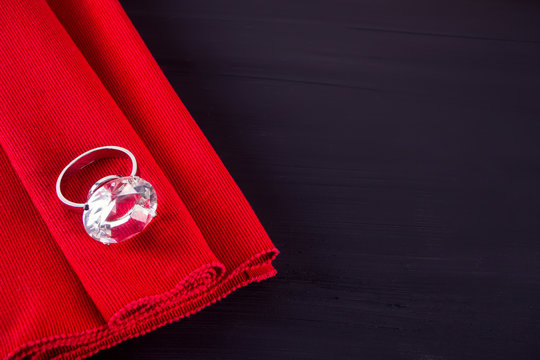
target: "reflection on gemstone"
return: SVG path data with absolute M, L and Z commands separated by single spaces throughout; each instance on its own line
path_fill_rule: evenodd
M 85 229 L 91 237 L 105 244 L 117 243 L 129 239 L 142 231 L 156 215 L 157 197 L 155 190 L 150 183 L 136 176 L 117 178 L 107 181 L 88 195 L 87 206 L 83 214 L 83 221 Z

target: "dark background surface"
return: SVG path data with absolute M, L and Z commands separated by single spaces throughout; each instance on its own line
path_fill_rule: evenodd
M 122 4 L 163 70 L 246 195 L 281 253 L 275 264 L 279 273 L 275 278 L 243 288 L 200 313 L 98 354 L 95 359 L 405 359 L 540 359 L 540 140 L 540 3 L 536 1 L 330 1 L 226 1 L 126 1 Z

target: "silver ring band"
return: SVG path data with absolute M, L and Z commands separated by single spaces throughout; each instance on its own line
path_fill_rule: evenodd
M 132 163 L 132 170 L 130 176 L 136 176 L 138 171 L 137 162 L 134 155 L 128 150 L 124 148 L 116 146 L 106 146 L 100 147 L 88 151 L 82 154 L 69 163 L 62 171 L 59 176 L 56 183 L 56 192 L 58 197 L 65 205 L 77 208 L 84 208 L 86 203 L 77 203 L 69 200 L 62 194 L 62 190 L 65 183 L 70 178 L 78 171 L 97 160 L 105 158 L 113 158 L 120 157 L 129 158 Z

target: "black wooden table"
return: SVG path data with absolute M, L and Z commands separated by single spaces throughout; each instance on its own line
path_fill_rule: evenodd
M 276 278 L 242 289 L 196 315 L 96 355 L 95 359 L 426 359 L 539 359 L 540 351 L 540 2 L 507 0 L 475 1 L 385 0 L 270 1 L 124 0 L 122 4 L 164 71 L 245 194 L 281 253 L 275 264 L 279 272 Z

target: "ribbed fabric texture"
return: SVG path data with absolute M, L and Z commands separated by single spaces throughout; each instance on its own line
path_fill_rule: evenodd
M 4 188 L 0 203 L 0 282 L 0 358 L 80 358 L 193 313 L 223 297 L 238 287 L 273 276 L 276 272 L 270 263 L 278 253 L 241 192 L 164 76 L 119 4 L 116 0 L 30 0 L 26 1 L 1 1 L 0 25 L 0 182 Z M 143 233 L 124 243 L 106 246 L 90 238 L 83 229 L 81 215 L 62 206 L 55 193 L 55 181 L 62 168 L 76 156 L 90 149 L 105 145 L 123 146 L 133 152 L 138 160 L 142 177 L 154 186 L 158 195 L 158 215 Z M 119 159 L 109 159 L 83 169 L 69 184 L 66 194 L 75 201 L 83 201 L 91 184 L 104 175 L 127 173 L 129 164 Z

